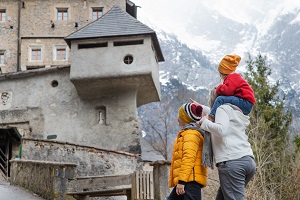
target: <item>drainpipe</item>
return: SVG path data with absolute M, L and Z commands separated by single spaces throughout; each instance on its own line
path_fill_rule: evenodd
M 18 35 L 17 33 L 18 37 L 18 41 L 17 39 L 18 44 L 16 45 L 18 45 L 17 48 L 17 71 L 21 71 L 20 63 L 21 49 L 21 43 L 20 30 L 20 26 L 21 10 L 21 6 L 22 2 L 21 1 L 23 0 L 19 0 L 18 5 Z

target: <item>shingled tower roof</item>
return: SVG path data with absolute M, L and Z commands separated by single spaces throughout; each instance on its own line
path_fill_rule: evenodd
M 164 61 L 164 60 L 155 31 L 150 28 L 139 21 L 124 11 L 118 6 L 115 6 L 104 15 L 93 22 L 76 31 L 64 38 L 68 45 L 70 46 L 71 41 L 73 40 L 90 39 L 95 38 L 118 37 L 123 36 L 146 35 L 151 35 L 152 40 L 158 57 L 158 61 Z

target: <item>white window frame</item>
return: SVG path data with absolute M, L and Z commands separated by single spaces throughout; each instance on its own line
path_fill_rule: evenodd
M 69 9 L 70 11 L 69 7 L 56 7 L 55 11 L 56 11 L 55 15 L 56 13 L 56 20 L 59 21 L 65 21 L 70 20 L 70 14 Z M 58 19 L 60 18 L 58 16 L 59 12 L 64 12 L 62 11 L 66 11 L 67 15 L 67 17 L 65 20 L 62 14 L 62 19 Z
M 33 45 L 29 47 L 29 58 L 28 60 L 32 62 L 42 62 L 43 60 L 43 46 L 41 45 Z M 32 52 L 35 50 L 40 50 L 41 52 L 41 59 L 39 60 L 33 60 L 32 57 Z
M 67 61 L 68 59 L 68 49 L 66 45 L 58 45 L 54 47 L 53 56 L 54 54 L 53 59 L 55 61 Z M 65 59 L 60 60 L 60 59 L 57 58 L 57 51 L 60 49 L 65 49 Z
M 6 9 L 0 9 L 0 22 L 5 22 L 7 17 L 6 14 Z M 3 16 L 4 13 L 4 18 Z
M 101 17 L 103 16 L 103 14 L 104 8 L 102 7 L 91 7 L 91 16 L 92 20 L 96 20 Z M 96 18 L 94 18 L 94 11 L 100 11 L 101 9 L 102 15 L 100 17 Z

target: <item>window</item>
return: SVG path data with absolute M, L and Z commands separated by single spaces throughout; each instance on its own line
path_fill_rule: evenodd
M 92 19 L 95 20 L 99 18 L 103 15 L 103 8 L 102 8 L 96 7 L 98 8 L 92 8 Z
M 125 64 L 129 64 L 128 65 L 132 63 L 133 62 L 133 58 L 132 55 L 127 55 L 123 58 L 125 59 L 123 60 Z
M 78 44 L 78 49 L 83 49 L 92 48 L 96 48 L 107 47 L 108 45 L 108 43 L 107 42 L 104 42 L 100 43 L 92 43 L 82 44 Z
M 98 107 L 97 105 L 96 109 L 98 113 L 98 123 L 101 125 L 106 125 L 106 107 L 104 106 L 100 106 Z
M 31 66 L 26 66 L 27 71 L 28 70 L 32 70 L 36 69 L 45 68 L 45 66 L 43 65 L 33 65 Z
M 66 60 L 66 48 L 57 48 L 56 51 L 56 60 Z
M 68 20 L 68 8 L 57 8 L 57 20 Z
M 142 40 L 133 40 L 131 41 L 116 41 L 113 43 L 115 47 L 116 46 L 122 46 L 133 45 L 137 45 L 142 44 L 145 42 Z
M 0 64 L 3 64 L 1 65 L 5 64 L 4 53 L 5 52 L 0 52 Z
M 43 54 L 42 49 L 43 51 L 43 46 L 39 44 L 31 44 L 28 49 L 29 53 L 28 51 L 28 61 L 34 62 L 36 63 L 30 63 L 36 65 L 37 63 L 35 62 L 37 62 L 41 63 L 39 62 L 43 61 Z
M 6 21 L 6 11 L 4 10 L 0 10 L 0 21 Z
M 42 60 L 41 57 L 41 48 L 32 48 L 31 51 L 31 60 L 34 61 L 41 61 Z
M 56 61 L 67 61 L 68 55 L 68 49 L 66 45 L 60 44 L 56 44 L 58 45 L 54 45 L 53 50 L 53 60 Z

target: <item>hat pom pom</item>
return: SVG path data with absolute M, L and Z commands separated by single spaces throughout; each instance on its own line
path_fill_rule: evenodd
M 202 112 L 203 110 L 202 106 L 198 105 L 197 104 L 196 111 L 196 115 L 200 117 L 202 116 Z

